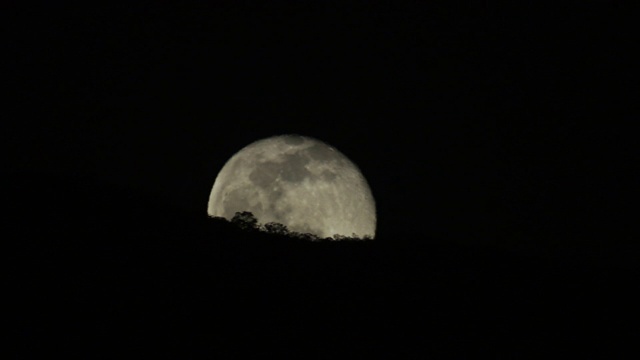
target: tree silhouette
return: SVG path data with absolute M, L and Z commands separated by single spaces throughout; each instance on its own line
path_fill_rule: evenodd
M 289 237 L 309 241 L 325 241 L 338 240 L 342 241 L 347 240 L 364 240 L 371 239 L 370 235 L 363 238 L 359 238 L 354 232 L 351 237 L 339 234 L 334 234 L 333 237 L 322 238 L 317 235 L 309 233 L 303 233 L 289 230 L 286 225 L 275 222 L 270 222 L 263 225 L 259 224 L 257 219 L 250 211 L 244 211 L 240 212 L 236 212 L 230 222 L 239 228 L 246 231 L 260 231 L 276 235 Z M 217 217 L 211 217 L 215 219 Z
M 231 221 L 235 225 L 244 230 L 254 230 L 258 229 L 258 221 L 252 213 L 247 211 L 241 212 L 236 212 L 234 216 Z
M 320 237 L 314 234 L 308 233 L 304 233 L 299 236 L 302 240 L 312 241 L 316 241 L 320 240 Z
M 268 223 L 264 225 L 264 230 L 267 232 L 280 235 L 287 235 L 290 233 L 289 232 L 288 228 L 284 225 L 280 223 L 272 222 Z

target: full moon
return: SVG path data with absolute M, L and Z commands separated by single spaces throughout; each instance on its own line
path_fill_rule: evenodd
M 218 174 L 213 186 L 208 203 L 208 214 L 231 220 L 236 212 L 250 211 L 262 225 L 271 222 L 283 224 L 291 231 L 313 234 L 324 239 L 336 235 L 374 238 L 376 229 L 376 213 L 375 204 L 369 185 L 356 165 L 336 149 L 316 139 L 297 135 L 283 135 L 257 141 L 247 146 L 231 157 Z

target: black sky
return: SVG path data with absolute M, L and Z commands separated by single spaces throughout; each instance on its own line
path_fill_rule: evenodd
M 319 4 L 284 2 L 233 2 L 187 5 L 146 2 L 121 6 L 10 6 L 5 58 L 9 65 L 5 86 L 11 93 L 3 118 L 3 143 L 8 159 L 3 166 L 6 172 L 39 172 L 71 177 L 81 175 L 151 193 L 170 206 L 192 214 L 205 211 L 208 194 L 218 171 L 232 154 L 253 141 L 276 134 L 295 133 L 315 137 L 337 147 L 361 168 L 377 200 L 380 233 L 405 232 L 452 235 L 469 239 L 560 238 L 579 243 L 596 229 L 623 232 L 626 220 L 616 216 L 613 224 L 605 221 L 626 199 L 621 189 L 631 150 L 620 141 L 623 133 L 614 123 L 630 116 L 624 104 L 625 66 L 630 65 L 626 52 L 631 44 L 625 22 L 616 17 L 619 11 L 601 2 L 564 2 L 552 8 L 533 5 L 440 5 L 425 3 L 323 2 Z
M 513 347 L 513 354 L 533 354 L 554 339 L 563 345 L 573 341 L 590 358 L 624 348 L 606 344 L 606 336 L 638 344 L 637 290 L 639 249 L 635 206 L 637 133 L 626 128 L 637 118 L 637 77 L 633 77 L 636 19 L 630 10 L 609 1 L 562 1 L 550 6 L 524 1 L 462 5 L 429 1 L 215 1 L 197 3 L 145 1 L 101 6 L 94 3 L 2 4 L 2 82 L 9 95 L 3 97 L 0 125 L 0 177 L 3 205 L 3 252 L 8 255 L 8 279 L 2 287 L 11 332 L 28 338 L 23 353 L 53 351 L 34 338 L 52 339 L 61 334 L 130 334 L 136 348 L 165 353 L 157 342 L 145 348 L 139 340 L 147 334 L 205 334 L 205 346 L 187 345 L 192 350 L 267 353 L 258 343 L 261 339 L 288 352 L 302 344 L 301 357 L 344 358 L 343 344 L 352 349 L 349 358 L 376 357 L 395 358 L 440 350 L 449 357 L 464 348 L 486 357 L 487 351 Z M 314 242 L 237 229 L 229 223 L 206 218 L 207 200 L 217 173 L 234 153 L 259 138 L 294 133 L 314 137 L 334 146 L 357 164 L 370 184 L 379 211 L 376 242 Z M 92 359 L 119 344 L 100 345 L 70 337 L 55 344 L 75 349 L 87 345 Z

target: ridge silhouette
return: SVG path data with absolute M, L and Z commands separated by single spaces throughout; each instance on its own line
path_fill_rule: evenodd
M 11 331 L 24 334 L 43 334 L 54 331 L 109 333 L 115 330 L 132 334 L 179 332 L 190 333 L 221 333 L 230 342 L 257 336 L 279 341 L 295 341 L 303 334 L 324 342 L 331 337 L 350 339 L 364 337 L 373 342 L 448 343 L 485 336 L 509 336 L 516 332 L 538 339 L 551 334 L 596 333 L 603 327 L 631 326 L 633 320 L 627 316 L 636 299 L 630 280 L 636 279 L 637 269 L 615 265 L 611 262 L 595 263 L 579 254 L 558 259 L 563 252 L 544 257 L 509 248 L 473 246 L 414 233 L 410 242 L 402 235 L 384 234 L 374 241 L 309 241 L 291 236 L 279 225 L 265 224 L 266 231 L 247 231 L 226 220 L 185 214 L 164 204 L 161 199 L 136 189 L 119 188 L 82 177 L 58 178 L 41 174 L 23 174 L 9 177 L 4 197 L 12 211 L 6 228 L 5 245 L 10 256 L 7 292 L 12 311 Z M 257 226 L 248 216 L 247 223 Z

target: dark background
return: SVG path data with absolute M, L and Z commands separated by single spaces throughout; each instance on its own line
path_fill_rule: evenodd
M 491 274 L 507 273 L 522 257 L 535 260 L 521 274 L 537 274 L 559 274 L 589 273 L 579 278 L 586 290 L 617 280 L 615 289 L 627 291 L 637 265 L 638 246 L 633 236 L 628 187 L 633 143 L 621 124 L 630 120 L 636 106 L 627 101 L 630 77 L 631 23 L 622 16 L 626 9 L 601 2 L 566 1 L 552 7 L 520 3 L 465 6 L 419 2 L 263 2 L 235 1 L 188 4 L 141 2 L 124 6 L 6 5 L 5 87 L 10 93 L 2 114 L 3 177 L 9 180 L 9 207 L 30 219 L 25 228 L 62 226 L 67 240 L 81 233 L 88 243 L 93 235 L 75 229 L 111 228 L 102 244 L 122 241 L 124 229 L 148 235 L 160 220 L 201 230 L 209 194 L 217 173 L 232 154 L 255 140 L 274 135 L 293 133 L 315 137 L 336 147 L 358 165 L 369 182 L 378 207 L 378 261 L 399 265 L 412 253 L 415 269 L 397 270 L 403 274 L 416 273 L 415 285 L 435 271 L 451 275 L 463 267 L 451 253 L 474 254 L 497 263 Z M 45 248 L 60 256 L 83 257 L 85 251 L 73 244 L 66 253 L 47 242 Z M 617 296 L 584 307 L 588 309 L 616 308 Z M 43 244 L 36 241 L 32 247 L 19 247 L 25 259 Z M 550 298 L 559 297 L 560 282 L 548 289 Z M 18 279 L 40 279 L 42 268 Z M 111 225 L 128 216 L 147 219 Z M 177 237 L 166 246 L 180 248 Z M 204 231 L 191 236 L 203 240 Z

